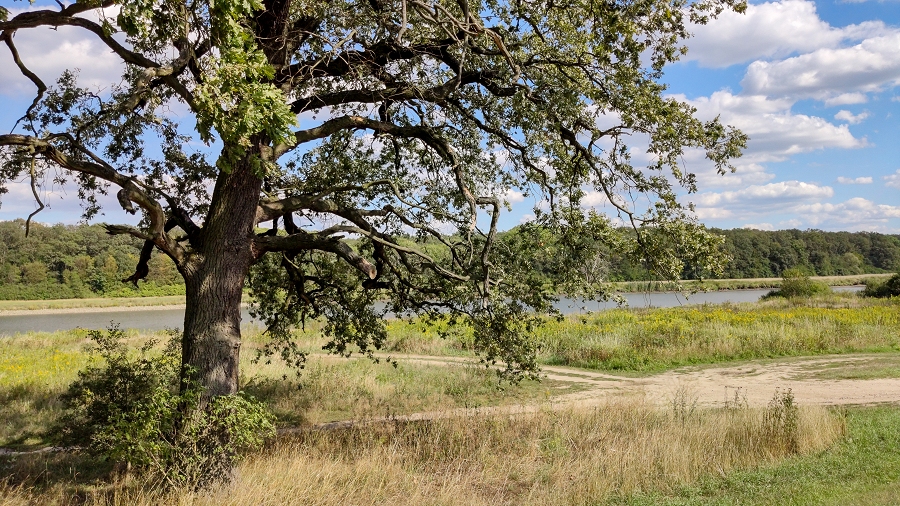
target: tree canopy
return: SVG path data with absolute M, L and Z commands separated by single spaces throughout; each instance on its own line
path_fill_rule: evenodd
M 694 175 L 681 162 L 687 150 L 702 150 L 720 172 L 728 171 L 747 138 L 717 121 L 698 121 L 691 106 L 664 96 L 663 68 L 683 54 L 688 22 L 704 23 L 726 8 L 745 9 L 740 0 L 568 0 L 564 1 L 426 0 L 87 0 L 46 8 L 0 10 L 0 34 L 16 67 L 36 86 L 36 96 L 11 134 L 0 134 L 0 184 L 25 177 L 34 187 L 49 179 L 77 184 L 87 219 L 98 213 L 97 194 L 112 190 L 125 210 L 143 217 L 139 225 L 106 225 L 109 233 L 130 235 L 146 241 L 131 281 L 145 278 L 153 251 L 169 256 L 185 279 L 187 296 L 183 359 L 212 396 L 236 390 L 240 294 L 246 279 L 274 342 L 271 350 L 291 359 L 290 329 L 307 318 L 325 318 L 330 351 L 372 350 L 384 339 L 383 312 L 462 316 L 476 329 L 476 347 L 488 363 L 503 362 L 509 374 L 536 369 L 527 335 L 533 310 L 547 311 L 552 294 L 521 273 L 529 268 L 511 251 L 497 246 L 498 219 L 514 191 L 536 198 L 535 224 L 563 239 L 562 269 L 584 265 L 598 240 L 647 263 L 665 277 L 678 278 L 685 259 L 713 271 L 720 267 L 719 240 L 698 224 L 678 193 L 696 191 Z M 100 90 L 83 87 L 74 68 L 51 84 L 31 70 L 14 43 L 18 31 L 68 26 L 88 32 L 122 60 L 123 80 Z M 586 195 L 598 196 L 611 211 L 608 215 L 582 211 Z M 192 150 L 190 140 L 206 142 L 207 149 Z

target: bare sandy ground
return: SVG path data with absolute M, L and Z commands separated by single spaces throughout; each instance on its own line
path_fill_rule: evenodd
M 859 405 L 900 404 L 900 378 L 822 380 L 808 378 L 817 371 L 839 368 L 886 355 L 854 354 L 757 361 L 731 365 L 682 368 L 644 377 L 627 377 L 566 367 L 543 366 L 543 377 L 562 383 L 560 389 L 572 384 L 574 392 L 557 395 L 542 403 L 416 413 L 392 418 L 404 420 L 425 420 L 473 414 L 517 414 L 549 409 L 566 409 L 602 406 L 617 398 L 636 398 L 661 407 L 677 402 L 704 407 L 722 407 L 735 402 L 755 407 L 766 406 L 776 392 L 790 389 L 799 405 Z M 457 366 L 472 364 L 469 359 L 408 355 L 392 357 L 400 361 Z M 351 420 L 327 423 L 316 427 L 324 429 L 367 423 L 378 423 L 383 419 Z M 900 354 L 889 354 L 899 358 Z

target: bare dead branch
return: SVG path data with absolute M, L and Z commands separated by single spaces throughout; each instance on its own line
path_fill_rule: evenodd
M 301 231 L 288 236 L 257 236 L 254 240 L 254 253 L 256 258 L 261 258 L 263 254 L 272 251 L 302 251 L 315 250 L 334 253 L 365 275 L 370 279 L 374 279 L 377 275 L 376 267 L 367 260 L 355 252 L 350 246 L 336 238 L 324 236 L 320 234 L 314 234 Z
M 152 241 L 177 262 L 181 261 L 185 255 L 182 247 L 165 233 L 164 228 L 167 220 L 163 209 L 158 202 L 154 199 L 132 178 L 121 174 L 105 163 L 77 159 L 69 156 L 46 140 L 31 136 L 16 134 L 2 134 L 0 138 L 0 146 L 19 146 L 35 153 L 65 169 L 95 177 L 116 185 L 121 188 L 120 197 L 135 203 L 143 209 L 149 219 Z M 79 150 L 90 153 L 82 145 Z
M 14 131 L 16 127 L 23 119 L 30 118 L 33 111 L 39 103 L 47 89 L 42 80 L 23 63 L 13 40 L 14 29 L 9 31 L 4 30 L 0 36 L 4 41 L 8 47 L 12 55 L 14 61 L 22 74 L 34 83 L 37 89 L 36 95 L 31 104 L 26 111 L 25 115 L 16 122 L 11 130 Z
M 29 215 L 26 221 L 25 232 L 25 236 L 28 237 L 30 230 L 31 221 L 33 217 L 43 210 L 45 206 L 38 194 L 36 184 L 35 157 L 32 155 L 30 167 L 30 185 L 33 196 L 39 207 Z

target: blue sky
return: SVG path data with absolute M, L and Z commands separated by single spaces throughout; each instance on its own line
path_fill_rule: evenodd
M 753 2 L 744 15 L 728 13 L 706 26 L 693 27 L 694 37 L 686 42 L 690 50 L 684 60 L 668 68 L 664 78 L 671 94 L 695 105 L 701 118 L 710 119 L 718 115 L 724 122 L 739 127 L 751 137 L 745 156 L 737 161 L 737 173 L 720 176 L 699 156 L 685 156 L 686 169 L 698 175 L 699 193 L 683 196 L 683 201 L 695 203 L 699 219 L 707 225 L 723 228 L 861 230 L 900 234 L 900 0 L 848 2 L 784 0 L 777 2 Z M 18 34 L 16 40 L 24 59 L 41 75 L 57 75 L 66 66 L 82 68 L 82 82 L 104 86 L 116 81 L 119 68 L 114 58 L 78 30 L 61 28 L 57 31 Z M 20 76 L 4 47 L 0 54 L 0 122 L 7 130 L 32 100 L 33 86 Z M 39 215 L 39 221 L 75 223 L 80 213 L 72 191 L 64 200 L 59 189 L 47 197 L 52 208 Z M 35 207 L 27 186 L 17 185 L 1 200 L 0 219 L 24 217 Z M 531 212 L 535 201 L 511 196 L 513 211 L 503 218 L 506 229 Z M 122 216 L 112 203 L 100 221 L 118 221 Z M 0 0 L 0 5 L 20 10 L 28 4 Z

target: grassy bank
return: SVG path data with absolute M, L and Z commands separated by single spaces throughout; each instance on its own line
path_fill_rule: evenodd
M 771 416 L 772 410 L 743 408 L 682 413 L 631 403 L 618 403 L 591 410 L 546 411 L 520 416 L 471 416 L 419 422 L 398 422 L 326 431 L 314 431 L 280 439 L 270 447 L 240 465 L 233 486 L 203 494 L 181 493 L 167 496 L 137 480 L 98 481 L 90 472 L 74 473 L 70 470 L 88 464 L 78 455 L 41 455 L 2 461 L 8 478 L 0 483 L 0 499 L 9 504 L 278 504 L 331 505 L 360 504 L 543 504 L 594 504 L 617 494 L 644 490 L 673 491 L 708 475 L 777 462 L 788 455 L 817 453 L 833 443 L 845 431 L 842 418 L 822 408 L 806 408 L 795 412 L 797 422 L 789 427 Z
M 102 308 L 174 305 L 184 304 L 184 295 L 173 295 L 171 296 L 121 297 L 62 299 L 50 300 L 0 300 L 0 311 L 43 310 L 50 310 L 80 308 Z M 732 279 L 693 281 L 687 281 L 682 284 L 687 291 L 706 291 L 775 288 L 781 287 L 782 278 L 756 278 L 752 279 Z M 850 286 L 864 284 L 866 280 L 876 279 L 883 280 L 889 278 L 892 274 L 869 274 L 849 276 L 814 276 L 809 279 L 833 286 Z M 648 282 L 620 282 L 611 284 L 619 292 L 642 292 L 671 291 L 671 284 L 660 282 Z
M 882 300 L 864 299 L 851 294 L 834 294 L 806 300 L 772 300 L 760 303 L 692 306 L 654 309 L 619 309 L 566 317 L 562 321 L 549 320 L 536 331 L 539 361 L 549 365 L 563 365 L 615 371 L 658 371 L 679 366 L 752 359 L 807 355 L 895 351 L 900 350 L 900 299 Z M 471 330 L 461 326 L 456 328 L 424 327 L 418 322 L 391 322 L 387 349 L 392 352 L 435 354 L 471 354 L 474 346 Z M 450 339 L 441 339 L 441 331 L 452 330 Z
M 734 472 L 724 476 L 709 475 L 695 484 L 667 493 L 657 491 L 641 494 L 621 495 L 609 501 L 609 504 L 637 506 L 662 505 L 679 506 L 710 505 L 892 506 L 900 503 L 900 409 L 893 407 L 859 408 L 846 411 L 847 436 L 825 452 L 790 459 L 782 463 L 751 470 Z
M 783 282 L 783 278 L 772 278 L 719 279 L 709 279 L 701 281 L 695 280 L 682 281 L 683 288 L 688 291 L 708 291 L 779 288 Z M 893 273 L 886 273 L 882 274 L 866 274 L 842 276 L 811 276 L 809 279 L 832 286 L 847 286 L 862 285 L 868 280 L 881 280 L 888 279 Z M 616 290 L 622 292 L 645 292 L 668 291 L 672 290 L 672 286 L 669 282 L 649 281 L 617 282 L 612 284 Z
M 643 310 L 615 310 L 549 323 L 539 332 L 540 354 L 545 363 L 613 370 L 651 371 L 686 365 L 762 358 L 871 351 L 875 352 L 900 350 L 900 301 L 859 302 L 852 298 L 824 298 L 816 308 L 783 300 L 764 303 Z
M 45 310 L 51 310 L 81 308 L 106 308 L 148 306 L 163 306 L 185 304 L 185 299 L 183 295 L 174 295 L 172 296 L 142 297 L 100 298 L 42 300 L 0 300 L 0 311 Z
M 598 408 L 550 409 L 555 394 L 572 392 L 579 386 L 550 382 L 499 385 L 492 372 L 478 367 L 432 365 L 404 360 L 396 366 L 313 354 L 300 380 L 282 364 L 252 364 L 253 351 L 265 338 L 248 328 L 242 362 L 242 384 L 278 415 L 280 425 L 306 427 L 331 420 L 380 418 L 407 413 L 519 403 L 543 405 L 549 408 L 514 416 L 471 414 L 417 422 L 391 421 L 326 431 L 308 430 L 282 437 L 241 464 L 232 486 L 204 494 L 184 493 L 165 495 L 136 476 L 110 475 L 110 466 L 84 455 L 47 453 L 15 457 L 0 455 L 0 504 L 364 504 L 382 502 L 406 504 L 895 504 L 900 496 L 900 410 L 895 408 L 832 410 L 801 406 L 796 412 L 783 397 L 775 397 L 768 408 L 752 408 L 738 402 L 719 409 L 701 409 L 676 391 L 665 409 L 630 400 L 613 400 Z M 807 301 L 776 300 L 763 303 L 642 310 L 614 310 L 549 322 L 537 332 L 541 361 L 627 371 L 653 371 L 680 365 L 777 356 L 843 352 L 900 350 L 900 302 L 833 295 Z M 0 340 L 0 447 L 37 448 L 53 441 L 46 432 L 60 412 L 59 395 L 88 361 L 85 332 L 18 335 Z M 474 352 L 470 328 L 391 321 L 387 353 L 469 356 Z M 810 374 L 812 379 L 895 377 L 896 353 L 868 359 L 866 364 Z M 303 348 L 313 352 L 323 344 L 316 323 L 297 336 Z M 154 336 L 131 332 L 127 341 L 136 348 Z M 451 330 L 448 340 L 437 336 Z

